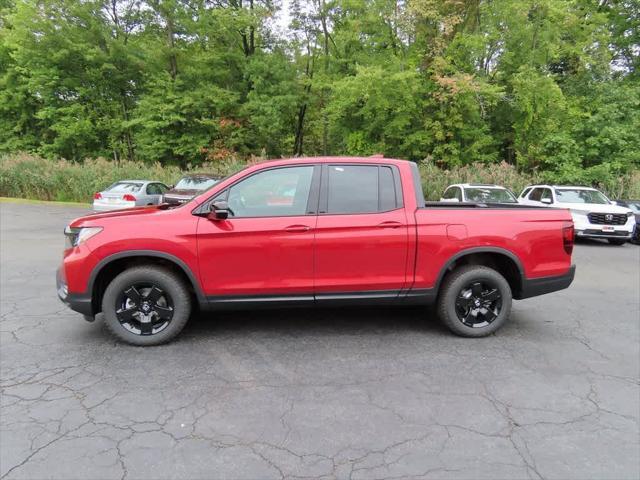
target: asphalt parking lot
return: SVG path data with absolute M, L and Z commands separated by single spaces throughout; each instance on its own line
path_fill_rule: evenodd
M 511 322 L 496 335 L 485 339 L 455 338 L 420 309 L 305 310 L 227 313 L 193 320 L 175 343 L 155 348 L 135 348 L 115 342 L 99 321 L 88 324 L 56 298 L 54 273 L 61 257 L 64 224 L 85 211 L 74 207 L 1 203 L 0 208 L 1 247 L 0 418 L 0 479 L 117 479 L 204 478 L 257 479 L 302 477 L 325 478 L 466 478 L 470 479 L 569 478 L 635 479 L 640 477 L 640 246 L 582 242 L 575 249 L 576 279 L 570 290 L 514 303 Z

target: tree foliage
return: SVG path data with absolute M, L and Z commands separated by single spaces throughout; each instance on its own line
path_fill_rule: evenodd
M 275 19 L 283 4 L 269 0 L 0 0 L 0 152 L 28 151 L 51 158 L 78 160 L 94 156 L 186 166 L 235 157 L 332 154 L 367 155 L 378 153 L 417 160 L 428 159 L 443 167 L 505 161 L 525 171 L 540 170 L 555 178 L 592 182 L 602 175 L 614 175 L 640 166 L 640 80 L 638 72 L 640 49 L 640 8 L 637 0 L 289 0 L 289 26 L 284 32 Z

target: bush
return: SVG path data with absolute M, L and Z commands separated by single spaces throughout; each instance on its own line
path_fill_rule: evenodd
M 62 160 L 49 160 L 29 154 L 14 154 L 0 157 L 0 196 L 44 200 L 90 202 L 94 193 L 102 190 L 116 181 L 126 179 L 145 179 L 162 181 L 167 184 L 173 184 L 183 175 L 195 170 L 182 170 L 175 166 L 163 166 L 158 163 L 150 164 L 128 161 L 115 162 L 101 158 L 88 159 L 81 163 Z M 616 175 L 607 170 L 592 172 L 586 178 L 583 171 L 565 171 L 555 178 L 550 172 L 526 174 L 520 172 L 513 166 L 503 162 L 498 164 L 478 163 L 443 170 L 430 161 L 419 163 L 425 195 L 428 200 L 438 200 L 448 185 L 455 183 L 487 183 L 503 185 L 511 189 L 517 194 L 529 183 L 562 183 L 591 184 L 602 189 L 612 198 L 640 198 L 640 170 L 635 170 L 623 175 Z M 246 163 L 234 160 L 206 164 L 198 167 L 197 171 L 226 175 L 242 168 Z M 262 159 L 254 157 L 251 162 Z

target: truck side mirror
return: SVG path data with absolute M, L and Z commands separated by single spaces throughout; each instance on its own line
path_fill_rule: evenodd
M 552 199 L 548 198 L 543 198 L 539 201 L 541 201 L 541 203 L 549 205 L 552 204 Z
M 208 216 L 209 220 L 224 220 L 228 218 L 229 214 L 229 207 L 226 201 L 219 200 L 212 203 L 210 208 L 210 212 Z

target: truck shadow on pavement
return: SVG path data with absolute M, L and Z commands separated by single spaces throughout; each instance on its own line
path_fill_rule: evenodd
M 434 314 L 422 308 L 410 307 L 383 307 L 379 308 L 363 307 L 338 308 L 309 308 L 250 310 L 228 312 L 204 312 L 194 315 L 181 334 L 182 337 L 195 335 L 204 337 L 245 332 L 278 333 L 293 335 L 299 334 L 310 335 L 318 334 L 325 335 L 346 335 L 368 333 L 379 333 L 415 332 L 447 335 L 447 331 L 440 323 Z

